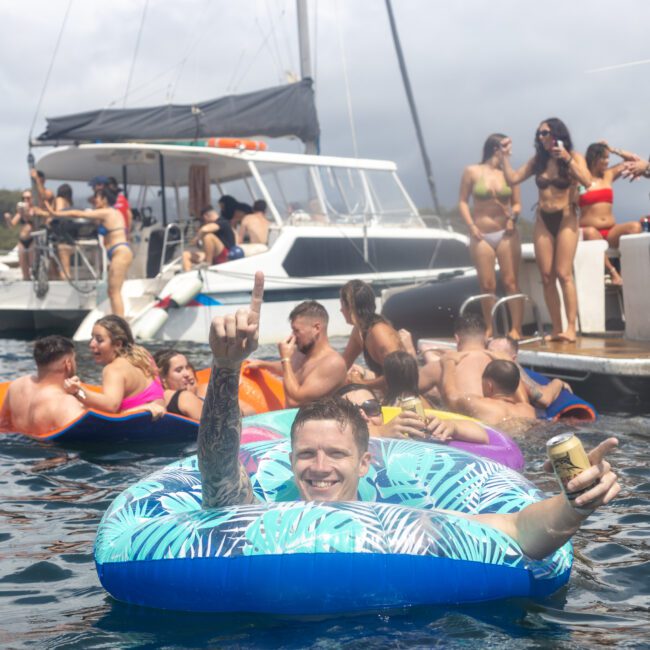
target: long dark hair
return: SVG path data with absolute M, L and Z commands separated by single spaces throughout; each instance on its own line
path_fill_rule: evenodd
M 403 351 L 396 351 L 389 354 L 385 357 L 383 366 L 384 376 L 387 386 L 384 402 L 385 405 L 395 405 L 400 397 L 407 396 L 418 396 L 418 368 L 416 360 L 409 354 Z
M 482 164 L 488 161 L 494 154 L 498 150 L 500 146 L 501 141 L 509 136 L 499 133 L 493 133 L 488 136 L 483 146 L 483 153 L 481 163 Z
M 372 287 L 368 284 L 360 280 L 351 280 L 341 287 L 340 295 L 341 301 L 350 312 L 352 318 L 353 324 L 358 326 L 363 335 L 377 322 L 386 322 L 382 316 L 376 313 L 376 299 Z
M 573 151 L 573 146 L 571 137 L 567 127 L 559 118 L 554 117 L 542 120 L 541 124 L 547 124 L 552 136 L 556 140 L 561 140 L 565 149 L 569 152 Z M 551 157 L 549 152 L 545 149 L 540 141 L 536 131 L 535 141 L 534 144 L 536 153 L 534 158 L 533 171 L 534 175 L 540 175 L 545 171 Z M 558 175 L 563 178 L 568 179 L 569 173 L 568 164 L 564 161 L 558 158 Z

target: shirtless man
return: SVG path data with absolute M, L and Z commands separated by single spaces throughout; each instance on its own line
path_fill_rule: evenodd
M 202 224 L 189 244 L 195 246 L 200 245 L 202 250 L 190 251 L 183 251 L 182 260 L 183 271 L 190 271 L 193 264 L 205 262 L 209 265 L 222 263 L 228 261 L 228 253 L 235 245 L 235 234 L 227 220 L 219 216 L 215 209 L 210 205 L 202 210 L 200 217 Z
M 237 244 L 240 245 L 244 243 L 259 244 L 267 245 L 268 241 L 269 227 L 269 222 L 266 216 L 267 204 L 264 200 L 257 200 L 253 205 L 253 212 L 244 216 L 236 232 Z
M 307 403 L 332 393 L 345 383 L 347 371 L 343 357 L 330 346 L 327 333 L 327 327 L 329 318 L 326 309 L 317 301 L 304 301 L 295 307 L 289 315 L 292 331 L 291 336 L 278 344 L 280 361 L 271 362 L 259 360 L 251 362 L 251 367 L 260 367 L 269 369 L 283 376 L 283 381 L 287 407 L 292 407 Z
M 34 345 L 33 355 L 37 366 L 37 374 L 20 377 L 10 384 L 0 412 L 0 430 L 19 432 L 36 435 L 55 430 L 65 425 L 86 411 L 75 396 L 67 394 L 64 389 L 64 381 L 76 375 L 76 364 L 74 344 L 69 339 L 54 335 L 38 339 Z
M 536 418 L 535 408 L 528 403 L 519 401 L 516 394 L 520 379 L 519 370 L 513 362 L 501 359 L 491 360 L 486 366 L 481 377 L 481 388 L 472 394 L 459 379 L 458 369 L 463 357 L 462 353 L 454 352 L 445 355 L 442 359 L 443 374 L 442 389 L 443 398 L 450 409 L 476 418 L 488 425 L 512 432 L 520 432 L 531 427 Z
M 238 400 L 239 377 L 242 363 L 257 347 L 259 332 L 259 317 L 263 293 L 263 274 L 257 272 L 250 309 L 242 309 L 225 317 L 216 317 L 211 324 L 209 339 L 215 370 L 211 375 L 198 433 L 198 461 L 202 482 L 202 507 L 209 508 L 255 503 L 256 499 L 248 474 L 239 461 L 239 449 L 241 429 Z M 368 449 L 368 428 L 357 407 L 340 398 L 327 398 L 300 408 L 292 426 L 290 460 L 295 482 L 302 501 L 357 501 L 359 480 L 369 472 L 371 458 Z M 571 504 L 562 494 L 534 503 L 515 513 L 499 514 L 462 515 L 503 532 L 516 542 L 524 554 L 533 559 L 542 559 L 564 544 L 594 509 L 611 501 L 621 489 L 605 455 L 618 445 L 616 438 L 608 438 L 589 454 L 592 466 L 568 483 L 568 490 L 588 489 Z

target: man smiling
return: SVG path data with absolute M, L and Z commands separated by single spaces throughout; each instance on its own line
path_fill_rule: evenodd
M 238 402 L 239 373 L 242 362 L 257 348 L 260 310 L 263 296 L 263 273 L 257 272 L 250 308 L 238 310 L 236 314 L 214 318 L 210 331 L 209 340 L 214 358 L 215 371 L 211 375 L 198 434 L 198 458 L 202 481 L 203 507 L 208 508 L 256 502 L 248 474 L 239 461 L 240 421 Z M 301 408 L 292 426 L 291 435 L 291 466 L 301 498 L 306 501 L 356 501 L 359 480 L 367 474 L 370 465 L 367 424 L 357 407 L 338 398 L 328 398 Z M 558 495 L 530 505 L 517 513 L 467 516 L 509 535 L 529 557 L 538 559 L 546 557 L 566 542 L 594 509 L 611 501 L 621 490 L 616 478 L 604 456 L 618 444 L 616 438 L 609 438 L 589 454 L 592 466 L 571 481 L 567 487 L 571 492 L 586 489 L 571 505 L 564 495 Z

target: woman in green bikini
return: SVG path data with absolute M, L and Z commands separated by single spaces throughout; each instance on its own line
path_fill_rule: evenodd
M 519 188 L 512 189 L 506 182 L 498 154 L 501 142 L 508 136 L 496 133 L 490 135 L 484 143 L 482 163 L 467 166 L 464 170 L 460 186 L 459 211 L 468 228 L 470 236 L 470 251 L 477 271 L 481 292 L 494 294 L 496 290 L 495 261 L 499 263 L 501 278 L 507 295 L 519 293 L 518 272 L 521 254 L 521 242 L 516 226 L 520 211 L 520 195 Z M 517 339 L 522 337 L 523 301 L 516 300 L 509 303 L 511 322 L 510 337 Z M 482 304 L 483 315 L 489 337 L 492 335 L 491 320 L 491 311 L 494 299 L 483 299 Z M 469 206 L 470 197 L 473 197 L 473 210 Z

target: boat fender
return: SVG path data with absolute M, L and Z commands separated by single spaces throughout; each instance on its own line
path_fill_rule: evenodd
M 159 307 L 152 307 L 139 319 L 135 323 L 132 328 L 134 337 L 141 340 L 152 340 L 165 323 L 169 317 L 167 310 Z
M 200 293 L 203 287 L 203 281 L 198 275 L 191 279 L 186 279 L 181 283 L 179 282 L 172 292 L 168 295 L 169 301 L 169 306 L 178 308 L 186 306 L 190 302 Z
M 243 249 L 239 246 L 234 246 L 229 250 L 228 255 L 228 260 L 234 260 L 243 258 L 245 255 Z

